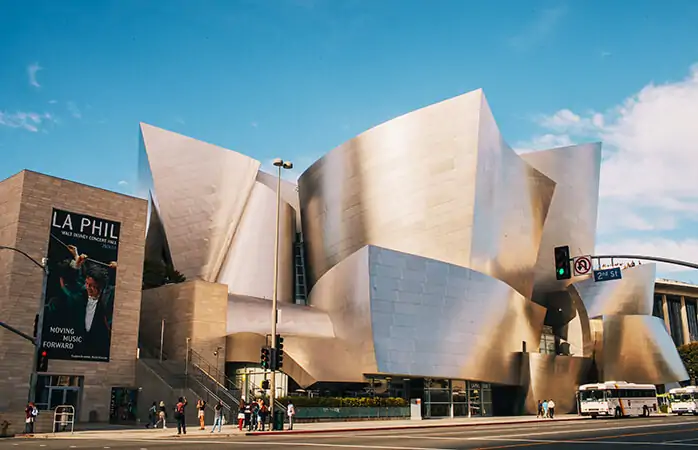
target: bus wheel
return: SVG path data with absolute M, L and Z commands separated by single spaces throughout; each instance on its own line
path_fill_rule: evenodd
M 616 418 L 620 418 L 622 415 L 622 413 L 620 407 L 616 407 L 615 412 L 615 416 Z
M 649 417 L 650 413 L 649 414 L 649 410 L 646 405 L 645 407 L 644 405 L 643 410 L 643 417 Z

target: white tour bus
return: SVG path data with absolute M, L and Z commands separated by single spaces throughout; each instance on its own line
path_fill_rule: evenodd
M 601 415 L 619 417 L 635 415 L 640 416 L 648 416 L 657 410 L 656 386 L 649 384 L 636 384 L 617 381 L 609 381 L 602 383 L 581 385 L 578 390 L 580 415 L 596 417 Z
M 686 414 L 698 414 L 697 408 L 698 390 L 697 386 L 688 386 L 686 387 L 670 389 L 669 396 L 671 412 L 679 415 Z

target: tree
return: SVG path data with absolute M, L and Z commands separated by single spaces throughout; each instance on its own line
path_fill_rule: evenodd
M 150 289 L 169 284 L 181 283 L 186 281 L 186 277 L 172 267 L 161 260 L 155 260 L 147 259 L 144 261 L 143 272 L 142 290 Z
M 678 351 L 691 380 L 691 384 L 695 384 L 698 373 L 698 342 L 692 342 L 678 347 Z

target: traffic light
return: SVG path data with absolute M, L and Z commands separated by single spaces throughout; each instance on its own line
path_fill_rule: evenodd
M 261 385 L 261 389 L 265 390 L 269 390 L 270 386 L 270 384 L 269 380 L 266 380 L 266 379 L 262 381 Z
M 47 351 L 43 350 L 39 355 L 39 357 L 37 363 L 36 372 L 47 372 L 48 368 L 48 356 Z
M 269 369 L 271 364 L 271 361 L 270 348 L 265 346 L 261 348 L 261 365 L 263 369 Z
M 274 370 L 280 370 L 283 366 L 283 358 L 284 354 L 283 349 L 283 342 L 284 340 L 282 336 L 277 334 L 276 337 L 276 355 L 275 362 L 274 366 L 275 366 Z
M 569 246 L 561 246 L 554 249 L 555 260 L 556 274 L 556 279 L 560 280 L 571 279 L 571 270 L 570 255 Z

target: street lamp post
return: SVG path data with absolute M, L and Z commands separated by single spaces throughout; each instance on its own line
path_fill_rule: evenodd
M 272 298 L 271 338 L 271 343 L 272 353 L 274 353 L 276 348 L 277 321 L 278 319 L 277 307 L 278 303 L 278 283 L 279 261 L 279 245 L 280 223 L 281 185 L 281 179 L 282 169 L 293 169 L 293 163 L 278 158 L 273 161 L 273 165 L 278 167 L 277 188 L 276 219 L 275 236 L 273 293 Z M 270 376 L 270 403 L 269 407 L 272 424 L 274 419 L 274 406 L 276 394 L 276 371 L 272 370 Z
M 40 263 L 23 251 L 13 247 L 4 246 L 0 245 L 0 250 L 10 250 L 20 254 L 25 257 L 41 269 L 43 273 L 42 281 L 41 296 L 39 300 L 39 310 L 36 331 L 36 336 L 34 340 L 35 347 L 32 362 L 32 369 L 30 379 L 29 401 L 35 403 L 36 399 L 37 372 L 36 371 L 42 346 L 42 333 L 44 317 L 46 289 L 47 289 L 47 281 L 49 272 L 48 265 L 48 260 L 44 257 Z

